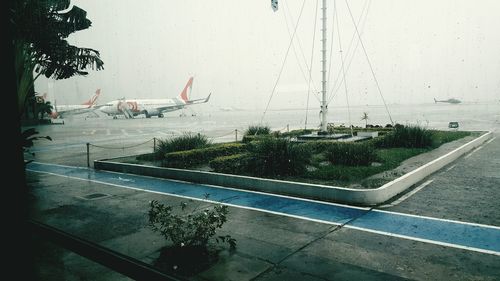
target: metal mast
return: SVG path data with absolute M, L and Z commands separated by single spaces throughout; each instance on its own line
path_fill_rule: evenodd
M 320 134 L 327 134 L 327 112 L 328 112 L 326 96 L 327 90 L 327 86 L 326 53 L 326 27 L 327 29 L 326 22 L 326 0 L 322 0 L 322 72 L 322 92 L 321 109 L 321 113 Z

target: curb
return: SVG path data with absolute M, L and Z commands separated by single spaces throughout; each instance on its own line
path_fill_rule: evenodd
M 211 172 L 187 170 L 183 169 L 155 167 L 142 165 L 113 162 L 112 159 L 94 160 L 94 169 L 105 170 L 164 178 L 220 186 L 280 194 L 332 202 L 368 206 L 380 204 L 401 193 L 430 175 L 487 141 L 493 135 L 490 131 L 477 138 L 430 162 L 376 189 L 357 189 L 286 181 L 217 173 Z

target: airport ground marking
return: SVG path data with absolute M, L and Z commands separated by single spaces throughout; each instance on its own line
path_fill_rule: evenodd
M 121 173 L 117 172 L 113 173 L 85 168 L 34 162 L 26 169 L 29 171 L 96 183 L 176 197 L 185 198 L 212 203 L 218 203 L 233 207 L 274 214 L 299 219 L 333 225 L 342 225 L 347 228 L 444 246 L 500 256 L 500 227 L 496 226 L 465 222 L 380 210 L 355 207 L 346 205 L 342 206 L 314 200 L 303 200 L 293 197 L 277 196 L 273 194 L 252 192 L 227 188 L 182 182 L 176 183 L 170 180 Z M 128 177 L 130 181 L 115 183 L 117 177 L 108 177 L 114 174 L 119 174 Z M 199 193 L 208 188 L 216 198 L 206 199 Z M 155 186 L 154 181 L 171 182 L 170 186 Z M 75 172 L 81 176 L 64 174 Z M 57 171 L 53 166 L 66 169 Z M 187 188 L 194 185 L 199 188 Z M 142 186 L 148 186 L 147 190 Z

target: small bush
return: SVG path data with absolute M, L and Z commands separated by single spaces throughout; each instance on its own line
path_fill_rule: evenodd
M 311 155 L 311 150 L 306 145 L 293 143 L 286 139 L 280 139 L 268 138 L 261 141 L 250 144 L 251 159 L 248 162 L 247 170 L 253 174 L 267 176 L 279 176 L 296 175 L 304 172 L 306 167 L 310 163 Z
M 269 126 L 255 125 L 250 125 L 246 131 L 245 130 L 244 136 L 251 135 L 267 135 L 271 134 L 271 129 Z
M 182 211 L 178 214 L 174 214 L 172 206 L 166 206 L 155 200 L 150 202 L 150 209 L 148 213 L 149 217 L 149 223 L 152 230 L 161 234 L 168 240 L 172 241 L 174 247 L 198 247 L 196 246 L 206 247 L 210 238 L 216 235 L 216 230 L 222 227 L 227 220 L 228 207 L 219 204 L 204 209 L 198 210 L 198 206 L 188 213 L 187 209 L 188 205 L 186 202 L 182 202 L 178 208 Z M 236 240 L 228 236 L 220 236 L 216 238 L 216 242 L 227 242 L 233 250 L 236 246 Z
M 246 145 L 241 143 L 228 143 L 224 144 L 216 144 L 205 148 L 195 149 L 185 151 L 171 152 L 165 154 L 163 162 L 163 166 L 182 168 L 186 168 L 205 163 L 207 163 L 211 160 L 217 157 L 224 156 L 241 153 L 244 151 Z
M 248 166 L 248 162 L 250 157 L 248 153 L 243 153 L 239 154 L 218 157 L 214 159 L 209 162 L 210 167 L 216 172 L 222 173 L 235 174 L 245 172 L 246 167 Z
M 365 166 L 370 165 L 370 163 L 376 160 L 375 148 L 369 143 L 359 142 L 361 143 L 345 143 L 339 142 L 329 146 L 326 155 L 327 159 L 334 165 L 341 165 L 356 166 L 361 165 Z
M 283 137 L 293 137 L 310 134 L 312 133 L 312 130 L 308 129 L 299 129 L 297 130 L 293 130 L 289 132 L 285 132 L 280 135 Z
M 267 135 L 244 135 L 242 139 L 242 142 L 245 143 L 249 143 L 255 141 L 260 141 L 267 138 L 273 138 L 276 137 L 270 134 L 269 134 Z
M 395 126 L 393 131 L 382 138 L 376 142 L 378 147 L 383 147 L 387 148 L 394 147 L 417 148 L 426 148 L 432 146 L 433 142 L 432 132 L 424 128 L 417 126 L 403 126 Z
M 171 152 L 180 151 L 184 151 L 208 146 L 210 143 L 209 139 L 205 135 L 189 133 L 185 133 L 181 136 L 175 137 L 171 139 L 162 140 L 161 139 L 157 145 L 156 150 L 157 159 L 162 159 L 165 154 Z

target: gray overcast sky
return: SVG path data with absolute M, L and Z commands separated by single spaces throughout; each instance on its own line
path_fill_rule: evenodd
M 79 0 L 71 3 L 86 10 L 93 23 L 90 29 L 76 33 L 69 40 L 74 44 L 99 50 L 106 70 L 91 73 L 85 77 L 77 77 L 53 82 L 41 77 L 36 83 L 37 92 L 48 92 L 50 100 L 55 96 L 58 104 L 82 103 L 98 88 L 102 89 L 100 103 L 123 97 L 132 98 L 165 98 L 177 96 L 191 75 L 195 75 L 192 98 L 201 98 L 212 92 L 211 106 L 249 108 L 265 108 L 282 64 L 302 4 L 301 0 L 279 1 L 279 10 L 273 13 L 269 0 L 166 1 L 158 0 L 139 1 L 125 0 Z M 358 28 L 384 97 L 388 103 L 420 103 L 433 102 L 432 98 L 457 98 L 467 101 L 500 100 L 500 0 L 348 0 L 353 16 L 358 20 L 363 10 L 368 15 L 361 18 Z M 308 76 L 303 57 L 310 62 L 313 33 L 315 1 L 307 0 L 280 82 L 271 102 L 271 108 L 305 107 L 307 95 L 307 82 L 300 70 L 299 63 Z M 382 103 L 362 49 L 359 43 L 346 76 L 350 104 L 373 105 Z M 355 31 L 344 0 L 336 0 L 338 25 L 334 30 L 331 79 L 334 80 L 341 69 L 338 30 L 343 50 L 345 69 L 358 40 L 353 41 L 351 52 L 346 52 Z M 320 16 L 318 16 L 312 74 L 315 88 L 320 91 Z M 328 0 L 328 51 L 330 48 L 334 1 Z M 330 106 L 346 106 L 346 99 L 343 84 Z M 311 95 L 311 107 L 317 106 L 318 101 Z

